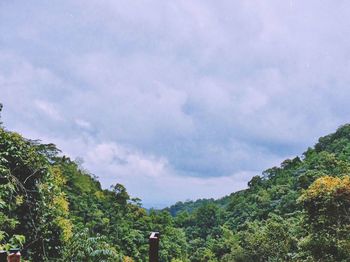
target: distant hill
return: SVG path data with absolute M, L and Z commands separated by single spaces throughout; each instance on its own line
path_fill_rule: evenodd
M 230 202 L 230 197 L 235 193 L 231 193 L 231 194 L 218 199 L 211 198 L 209 199 L 198 199 L 194 201 L 190 200 L 183 202 L 181 201 L 177 202 L 169 207 L 163 209 L 164 211 L 168 211 L 172 216 L 176 216 L 177 214 L 185 211 L 189 213 L 191 213 L 200 207 L 207 204 L 214 203 L 222 208 L 223 208 L 227 207 Z
M 189 243 L 198 243 L 191 245 L 190 252 L 192 256 L 191 261 L 245 261 L 348 261 L 350 257 L 345 246 L 350 245 L 350 239 L 344 234 L 337 235 L 339 231 L 350 233 L 350 225 L 349 216 L 340 216 L 339 213 L 346 214 L 350 211 L 350 187 L 347 183 L 350 173 L 350 124 L 345 124 L 334 133 L 320 138 L 313 148 L 308 148 L 301 156 L 283 161 L 279 167 L 273 167 L 264 171 L 260 176 L 253 177 L 248 184 L 248 189 L 233 193 L 218 200 L 208 199 L 202 199 L 195 201 L 179 202 L 166 209 L 175 217 L 175 221 L 178 226 L 184 229 Z M 334 190 L 323 195 L 329 189 Z
M 247 189 L 236 192 L 217 200 L 211 199 L 201 199 L 194 201 L 179 202 L 168 208 L 159 211 L 142 209 L 141 199 L 131 198 L 124 186 L 116 182 L 109 190 L 102 189 L 96 177 L 80 167 L 79 164 L 62 155 L 55 145 L 23 138 L 20 134 L 6 130 L 0 122 L 0 249 L 21 248 L 24 258 L 29 261 L 80 262 L 108 261 L 115 262 L 147 261 L 148 253 L 147 238 L 151 230 L 161 232 L 160 251 L 160 261 L 169 262 L 207 262 L 300 261 L 350 261 L 350 124 L 344 125 L 334 133 L 320 138 L 316 145 L 307 149 L 301 156 L 283 161 L 280 166 L 270 168 L 250 180 Z

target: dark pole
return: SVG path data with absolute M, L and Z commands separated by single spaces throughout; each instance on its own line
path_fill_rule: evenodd
M 159 248 L 159 239 L 160 235 L 159 232 L 152 232 L 149 238 L 149 262 L 159 262 L 159 258 L 158 254 Z
M 0 262 L 7 262 L 7 252 L 3 250 L 1 250 L 0 253 Z

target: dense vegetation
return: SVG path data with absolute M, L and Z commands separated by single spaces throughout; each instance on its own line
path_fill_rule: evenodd
M 237 192 L 218 200 L 204 199 L 196 201 L 180 202 L 166 209 L 146 211 L 142 208 L 140 200 L 131 198 L 122 184 L 116 184 L 107 190 L 102 188 L 97 179 L 67 157 L 63 156 L 54 144 L 43 144 L 38 141 L 29 140 L 0 126 L 0 248 L 21 247 L 25 258 L 30 261 L 147 261 L 149 232 L 156 230 L 161 232 L 161 246 L 160 253 L 161 261 L 192 261 L 196 262 L 219 261 L 350 261 L 350 125 L 344 125 L 333 134 L 320 138 L 315 147 L 308 149 L 301 157 L 285 160 L 280 167 L 274 167 L 263 172 L 261 176 L 253 177 L 248 184 L 248 189 Z
M 172 258 L 185 259 L 187 252 L 187 246 L 183 230 L 175 227 L 173 219 L 168 212 L 158 212 L 152 211 L 148 213 L 141 207 L 139 199 L 132 199 L 127 192 L 123 185 L 116 184 L 108 190 L 103 190 L 96 178 L 85 171 L 75 162 L 64 156 L 59 156 L 59 151 L 53 144 L 42 144 L 37 141 L 25 139 L 16 133 L 7 131 L 1 126 L 0 131 L 0 248 L 7 249 L 14 246 L 23 248 L 24 257 L 30 261 L 74 261 L 78 262 L 87 261 L 146 261 L 148 254 L 148 236 L 151 231 L 158 230 L 163 232 L 161 258 L 169 262 Z

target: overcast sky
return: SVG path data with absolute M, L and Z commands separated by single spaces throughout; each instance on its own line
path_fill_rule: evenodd
M 131 195 L 142 199 L 145 206 L 161 207 L 181 200 L 222 196 L 245 187 L 250 178 L 288 158 L 298 155 L 316 142 L 319 136 L 332 132 L 339 126 L 350 121 L 350 2 L 341 0 L 321 1 L 234 1 L 178 0 L 173 1 L 69 0 L 32 1 L 0 0 L 0 101 L 4 104 L 3 121 L 7 129 L 18 131 L 27 137 L 55 143 L 67 155 L 84 159 L 83 167 L 98 176 L 104 188 L 116 183 L 123 183 Z

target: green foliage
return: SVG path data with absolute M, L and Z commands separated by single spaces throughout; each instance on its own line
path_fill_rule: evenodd
M 308 233 L 301 243 L 301 247 L 317 261 L 350 261 L 350 256 L 349 252 L 350 246 L 350 218 L 349 214 L 350 210 L 350 176 L 338 177 L 323 176 L 315 181 L 302 195 L 299 199 L 306 211 L 304 224 Z
M 87 229 L 85 229 L 80 232 L 75 234 L 70 240 L 68 245 L 64 246 L 63 254 L 61 260 L 63 262 L 67 261 L 76 262 L 84 261 L 89 262 L 101 261 L 106 262 L 111 262 L 122 261 L 122 255 L 118 254 L 117 250 L 108 243 L 108 239 L 106 237 L 98 235 L 94 237 L 90 237 Z
M 33 261 L 45 261 L 51 256 L 57 256 L 59 252 L 56 246 L 62 244 L 65 238 L 69 238 L 69 233 L 66 235 L 70 225 L 68 218 L 68 210 L 63 209 L 67 205 L 64 205 L 65 197 L 62 192 L 62 183 L 57 179 L 57 175 L 51 165 L 48 156 L 51 150 L 43 145 L 38 146 L 37 142 L 24 139 L 18 134 L 5 131 L 3 128 L 0 128 L 0 172 L 1 176 L 0 187 L 2 187 L 1 200 L 2 206 L 0 211 L 5 223 L 5 231 L 9 236 L 14 235 L 26 235 L 26 241 L 24 245 L 26 248 L 31 247 L 28 251 L 29 257 L 33 257 Z M 23 242 L 23 238 L 16 237 L 14 243 L 19 245 Z M 12 241 L 5 239 L 8 244 Z M 60 203 L 56 202 L 60 199 Z
M 349 206 L 347 190 L 344 185 L 350 172 L 350 125 L 344 125 L 333 134 L 321 138 L 314 148 L 309 148 L 301 158 L 288 159 L 283 162 L 280 167 L 273 167 L 263 172 L 262 176 L 254 176 L 248 184 L 248 189 L 234 193 L 224 198 L 226 202 L 209 200 L 211 205 L 216 206 L 217 210 L 213 212 L 212 206 L 207 207 L 205 201 L 179 203 L 169 208 L 175 216 L 175 224 L 184 228 L 189 245 L 189 257 L 191 261 L 210 260 L 213 253 L 217 261 L 349 261 L 345 250 L 349 250 Z M 338 181 L 335 188 L 326 183 L 315 190 L 317 185 L 326 180 Z M 227 229 L 232 234 L 228 237 Z M 194 208 L 194 203 L 199 204 Z M 312 195 L 316 191 L 320 193 Z
M 2 248 L 23 247 L 23 255 L 31 261 L 123 261 L 121 260 L 146 261 L 148 254 L 148 237 L 150 232 L 157 228 L 163 233 L 161 257 L 163 261 L 170 261 L 177 258 L 185 261 L 187 256 L 187 245 L 184 232 L 180 229 L 174 227 L 173 217 L 167 212 L 152 212 L 148 215 L 146 211 L 142 208 L 138 199 L 132 199 L 123 185 L 117 184 L 109 190 L 103 190 L 96 178 L 80 168 L 79 164 L 66 157 L 58 156 L 59 150 L 52 144 L 45 145 L 38 142 L 24 139 L 18 134 L 7 131 L 1 127 L 0 132 L 0 244 Z
M 32 261 L 125 261 L 148 261 L 148 236 L 151 231 L 161 232 L 160 251 L 160 260 L 165 262 L 264 261 L 349 261 L 350 239 L 350 125 L 344 125 L 334 133 L 319 139 L 314 148 L 310 148 L 300 157 L 283 161 L 279 167 L 273 167 L 254 177 L 248 182 L 248 188 L 217 200 L 209 199 L 181 202 L 163 210 L 151 210 L 147 212 L 141 205 L 140 200 L 131 197 L 124 186 L 116 182 L 109 190 L 103 189 L 95 176 L 82 169 L 80 163 L 60 155 L 60 151 L 52 144 L 43 144 L 38 141 L 28 140 L 16 133 L 10 132 L 0 126 L 0 248 L 5 249 L 16 247 L 22 248 L 25 259 Z
M 259 221 L 249 222 L 243 226 L 244 230 L 239 231 L 240 243 L 242 249 L 235 253 L 233 251 L 233 257 L 237 256 L 237 260 L 243 259 L 247 261 L 291 261 L 293 253 L 296 253 L 296 243 L 293 237 L 293 233 L 291 230 L 296 226 L 293 219 L 286 220 L 281 217 L 273 214 L 271 217 L 264 221 Z

